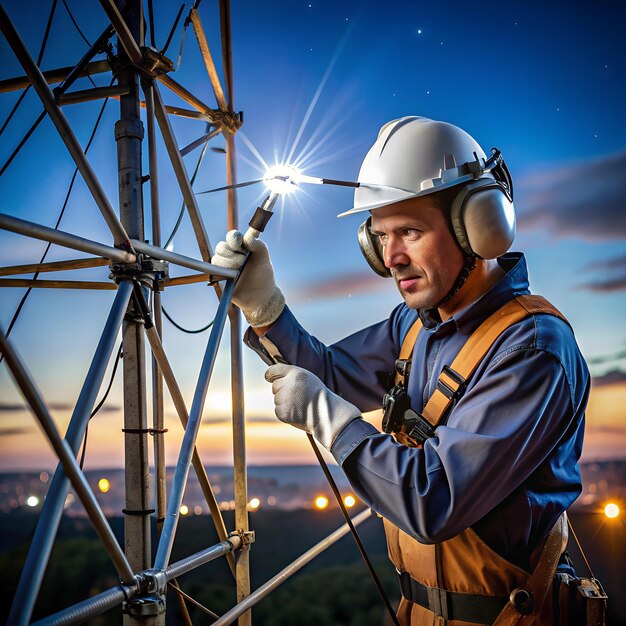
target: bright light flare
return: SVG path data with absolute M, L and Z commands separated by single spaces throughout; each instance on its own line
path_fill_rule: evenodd
M 189 514 L 189 508 L 187 505 L 183 504 L 182 503 L 179 510 L 181 515 L 185 516 Z
M 356 504 L 356 500 L 354 496 L 352 495 L 348 495 L 344 497 L 344 503 L 347 508 L 351 508 L 352 507 Z
M 282 195 L 287 195 L 293 193 L 298 187 L 301 175 L 298 169 L 289 165 L 276 165 L 268 169 L 263 179 L 266 186 L 274 193 Z
M 99 490 L 103 493 L 107 493 L 110 489 L 111 485 L 109 480 L 106 478 L 101 478 L 98 482 L 98 486 Z
M 261 504 L 260 498 L 254 497 L 249 501 L 248 506 L 248 510 L 253 511 L 257 511 Z
M 37 496 L 33 495 L 32 495 L 27 498 L 26 503 L 29 507 L 33 508 L 39 505 L 40 500 Z
M 620 509 L 618 505 L 614 503 L 608 503 L 604 508 L 604 513 L 606 517 L 610 519 L 617 518 L 620 514 Z
M 316 508 L 320 510 L 326 509 L 328 506 L 329 502 L 327 497 L 323 496 L 319 496 L 315 499 L 314 503 Z

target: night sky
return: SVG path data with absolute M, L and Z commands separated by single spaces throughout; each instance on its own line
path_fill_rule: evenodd
M 261 177 L 265 164 L 297 160 L 307 175 L 353 180 L 382 123 L 406 115 L 421 115 L 457 124 L 474 136 L 486 151 L 495 146 L 502 151 L 514 179 L 519 233 L 513 248 L 527 253 L 533 291 L 549 298 L 570 319 L 594 377 L 588 419 L 585 458 L 623 458 L 626 441 L 626 127 L 623 120 L 626 89 L 626 6 L 617 2 L 502 3 L 490 7 L 458 2 L 231 2 L 236 110 L 244 111 L 244 125 L 237 140 L 240 182 Z M 352 193 L 344 188 L 306 186 L 286 199 L 264 236 L 270 248 L 279 285 L 301 323 L 327 343 L 385 317 L 400 299 L 392 283 L 373 274 L 363 262 L 356 240 L 359 215 L 337 220 L 335 215 L 351 207 Z M 114 293 L 36 290 L 30 296 L 11 336 L 63 429 L 68 421 Z M 1 212 L 54 226 L 75 167 L 49 119 L 45 119 L 0 179 Z M 246 375 L 249 459 L 256 463 L 313 462 L 299 433 L 273 422 L 271 393 L 262 376 L 264 367 L 246 350 Z M 0 367 L 0 469 L 51 466 L 52 458 L 3 363 Z M 229 398 L 227 341 L 211 386 L 200 443 L 209 463 L 229 463 L 229 430 L 224 419 Z M 118 375 L 106 409 L 95 418 L 87 465 L 121 465 L 121 381 Z M 213 291 L 202 284 L 168 289 L 163 298 L 165 307 L 184 327 L 197 328 L 211 320 L 216 307 Z M 43 70 L 74 64 L 88 47 L 59 1 L 41 66 Z M 120 112 L 116 101 L 109 101 L 88 157 L 113 203 L 117 208 L 116 158 L 112 127 Z M 207 335 L 184 335 L 165 322 L 165 346 L 189 402 Z M 60 228 L 107 244 L 112 240 L 105 224 L 79 176 Z M 3 3 L 34 57 L 38 53 L 52 3 L 40 0 L 26 4 L 14 0 Z M 213 107 L 214 101 L 190 26 L 185 35 L 181 64 L 172 76 Z M 0 138 L 0 167 L 43 109 L 32 89 Z M 159 158 L 163 239 L 171 232 L 182 202 L 164 150 Z M 38 262 L 46 244 L 0 231 L 0 265 Z M 99 35 L 108 23 L 98 2 L 66 1 L 89 43 Z M 225 193 L 198 195 L 212 245 L 226 234 Z M 218 150 L 208 150 L 194 188 L 200 192 L 225 184 L 225 156 Z M 63 107 L 82 146 L 87 143 L 102 102 Z M 203 1 L 199 10 L 216 62 L 220 65 L 218 3 Z M 180 5 L 155 1 L 157 46 L 164 44 Z M 207 131 L 202 121 L 171 118 L 181 148 Z M 245 225 L 264 193 L 259 184 L 239 191 L 241 223 Z M 1 289 L 0 323 L 5 330 L 23 294 L 23 289 Z M 4 38 L 0 42 L 0 80 L 24 74 Z M 199 257 L 187 216 L 174 240 L 174 250 Z M 165 417 L 172 432 L 168 452 L 173 461 L 180 428 L 168 398 Z M 106 267 L 45 278 L 106 280 Z M 0 125 L 4 123 L 20 92 L 0 94 Z M 178 65 L 182 20 L 166 54 Z M 53 246 L 47 261 L 76 258 L 81 254 Z M 197 149 L 184 159 L 191 174 L 201 152 Z M 162 85 L 165 103 L 184 105 Z M 109 85 L 110 75 L 94 76 L 97 86 Z M 92 86 L 82 78 L 74 89 Z M 224 147 L 220 136 L 210 146 Z

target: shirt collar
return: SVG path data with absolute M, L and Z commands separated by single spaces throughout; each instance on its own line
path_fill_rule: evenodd
M 520 295 L 529 293 L 529 284 L 526 260 L 523 254 L 513 252 L 498 258 L 499 265 L 506 273 L 494 286 L 477 300 L 455 314 L 445 322 L 442 322 L 437 309 L 424 310 L 419 312 L 424 328 L 431 330 L 436 330 L 455 327 L 458 331 L 468 335 L 472 333 L 483 320 L 513 298 Z

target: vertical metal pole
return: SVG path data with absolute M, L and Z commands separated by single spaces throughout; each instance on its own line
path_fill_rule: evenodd
M 166 478 L 164 428 L 163 379 L 155 357 L 152 355 L 153 428 L 156 500 L 157 531 L 160 535 L 166 512 Z M 153 87 L 153 82 L 150 80 L 143 83 L 146 105 L 148 138 L 152 229 L 152 244 L 161 247 L 160 205 L 159 198 L 157 153 Z M 153 296 L 154 324 L 159 337 L 162 338 L 162 319 L 161 292 L 155 291 Z
M 145 342 L 140 314 L 132 300 L 126 320 L 123 351 L 124 398 L 125 484 L 125 521 L 124 530 L 126 555 L 135 571 L 146 569 L 151 565 L 150 510 L 146 390 Z M 144 132 L 139 113 L 138 77 L 122 46 L 118 45 L 120 64 L 118 78 L 120 85 L 128 88 L 128 94 L 120 96 L 120 119 L 115 126 L 115 137 L 117 144 L 120 220 L 131 238 L 144 241 L 144 226 L 142 184 L 142 143 Z M 125 13 L 126 23 L 136 42 L 140 40 L 141 4 L 140 0 L 127 0 Z M 132 610 L 124 615 L 123 621 L 126 626 L 141 624 L 164 624 L 164 614 L 157 616 L 144 616 Z
M 236 529 L 241 532 L 249 532 L 248 510 L 247 469 L 245 435 L 245 414 L 244 397 L 241 312 L 238 308 L 232 306 L 229 312 L 231 355 L 231 386 L 233 433 L 235 520 Z M 237 603 L 243 601 L 250 593 L 249 548 L 244 547 L 238 554 L 236 564 Z M 235 184 L 235 165 L 234 136 L 226 133 L 227 151 L 227 185 Z M 238 225 L 238 215 L 236 197 L 228 195 L 228 230 L 236 229 Z M 245 626 L 251 625 L 251 609 L 239 617 L 239 624 Z
M 241 532 L 249 532 L 246 453 L 245 440 L 245 416 L 242 361 L 241 315 L 239 309 L 232 307 L 229 313 L 230 323 L 231 355 L 231 380 L 233 435 L 235 515 L 236 529 Z M 234 108 L 234 86 L 232 66 L 232 45 L 230 22 L 230 0 L 220 0 L 220 16 L 222 47 L 222 56 L 228 106 L 231 112 Z M 249 551 L 245 546 L 238 554 L 236 565 L 237 603 L 242 601 L 250 594 Z M 230 133 L 225 133 L 226 145 L 227 185 L 236 184 L 236 157 L 234 135 Z M 228 208 L 228 229 L 238 228 L 238 215 L 237 198 L 235 189 L 230 189 L 227 196 Z M 251 609 L 239 617 L 239 626 L 251 626 Z

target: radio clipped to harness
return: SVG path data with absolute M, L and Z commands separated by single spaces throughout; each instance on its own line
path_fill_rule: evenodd
M 383 397 L 383 413 L 382 428 L 385 433 L 393 434 L 399 442 L 410 447 L 420 447 L 429 438 L 434 436 L 434 430 L 431 424 L 421 415 L 410 408 L 410 401 L 405 387 L 410 371 L 411 361 L 406 359 L 398 359 L 395 363 L 395 369 L 401 380 Z

